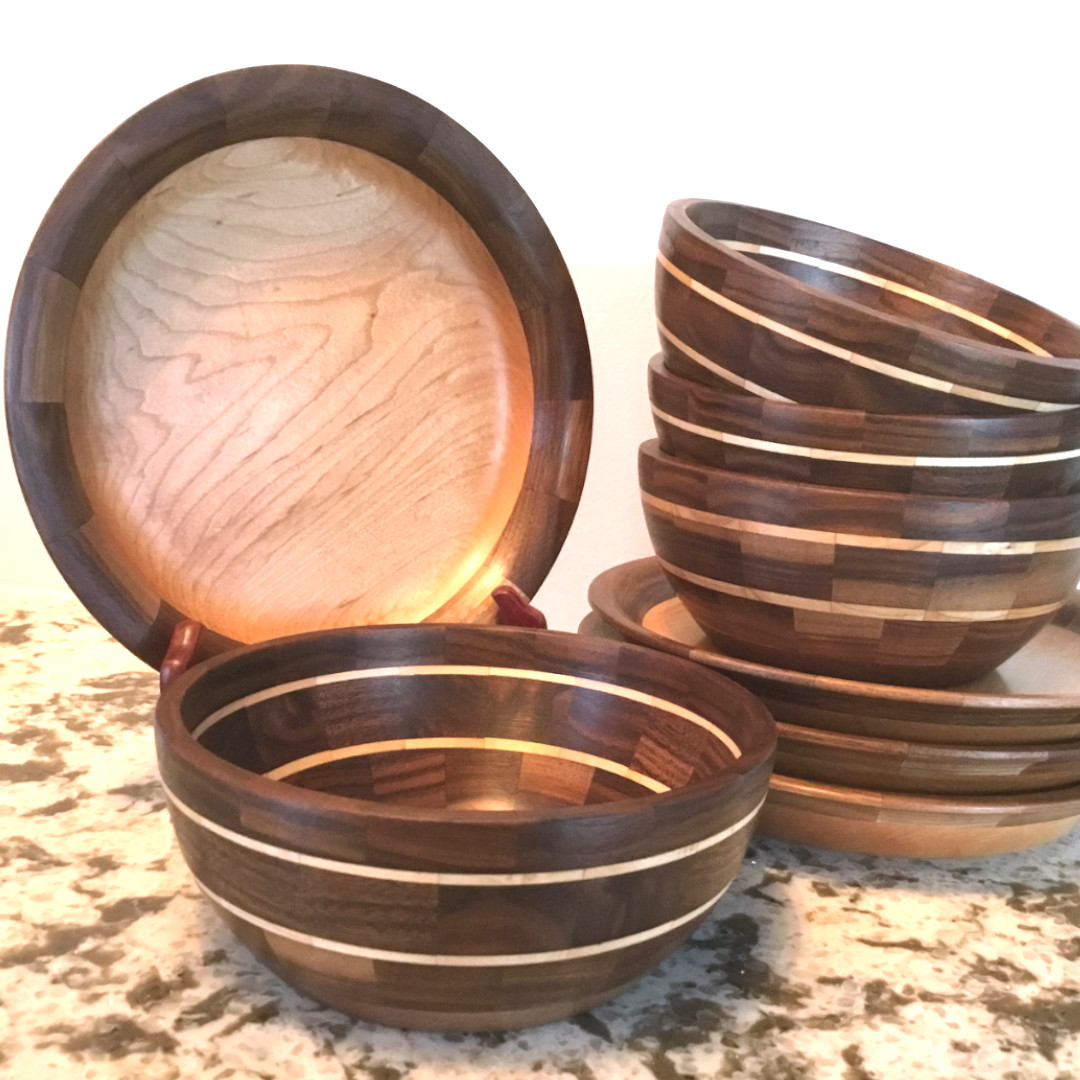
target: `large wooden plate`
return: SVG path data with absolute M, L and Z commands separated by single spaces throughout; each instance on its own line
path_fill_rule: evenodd
M 760 696 L 778 722 L 880 738 L 974 745 L 1062 742 L 1080 738 L 1080 607 L 1071 602 L 1029 644 L 990 674 L 968 685 L 952 689 L 926 689 L 886 685 L 792 671 L 731 657 L 714 649 L 673 592 L 655 557 L 619 565 L 598 576 L 588 592 L 591 606 L 628 639 L 702 662 L 721 671 Z
M 19 478 L 38 529 L 62 573 L 99 621 L 143 660 L 158 665 L 173 625 L 183 616 L 205 623 L 202 654 L 303 630 L 383 622 L 492 621 L 491 588 L 510 581 L 530 596 L 543 580 L 570 526 L 583 482 L 591 424 L 591 380 L 587 342 L 576 294 L 555 242 L 521 187 L 479 142 L 437 109 L 398 89 L 348 72 L 308 67 L 266 67 L 210 77 L 165 96 L 126 121 L 85 159 L 52 203 L 24 263 L 11 314 L 6 391 L 9 429 Z

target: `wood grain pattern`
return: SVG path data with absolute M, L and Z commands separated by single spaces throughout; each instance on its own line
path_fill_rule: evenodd
M 648 381 L 653 417 L 662 450 L 668 454 L 710 466 L 777 478 L 839 487 L 965 497 L 1036 497 L 1068 494 L 1080 490 L 1080 409 L 1011 417 L 972 417 L 891 415 L 763 400 L 746 394 L 728 393 L 673 374 L 659 355 L 650 361 Z
M 724 384 L 730 371 L 742 387 L 757 386 L 788 400 L 885 412 L 940 412 L 997 415 L 1017 410 L 1051 410 L 1080 402 L 1080 330 L 1061 317 L 977 278 L 894 247 L 813 222 L 744 206 L 700 200 L 683 200 L 669 205 L 662 228 L 657 273 L 657 309 L 663 349 L 673 370 L 697 381 Z
M 905 741 L 849 735 L 788 724 L 779 724 L 776 769 L 781 775 L 821 783 L 874 790 L 927 794 L 960 795 L 1016 794 L 1023 792 L 1041 792 L 1080 784 L 1080 740 L 1044 745 L 1006 744 L 983 747 Z
M 207 624 L 200 655 L 252 639 L 308 627 L 385 619 L 495 620 L 491 589 L 508 581 L 530 596 L 540 584 L 569 528 L 583 481 L 591 421 L 591 378 L 580 309 L 566 267 L 536 210 L 507 171 L 467 132 L 434 108 L 388 85 L 329 68 L 271 67 L 228 73 L 181 88 L 133 116 L 91 153 L 58 195 L 31 246 L 17 289 L 9 335 L 7 407 L 18 473 L 35 521 L 60 570 L 103 624 L 139 656 L 157 666 L 175 622 L 192 614 Z
M 820 783 L 878 791 L 897 791 L 915 794 L 1010 794 L 1046 791 L 1080 784 L 1080 740 L 1043 744 L 1005 743 L 982 746 L 893 739 L 850 734 L 777 721 L 778 743 L 774 769 L 782 776 Z M 629 640 L 594 610 L 582 620 L 578 633 L 620 640 Z M 662 615 L 647 620 L 657 625 Z
M 1080 823 L 1080 742 L 982 747 L 906 742 L 821 731 L 778 722 L 776 769 L 759 823 L 761 833 L 817 847 L 919 857 L 960 857 L 1026 849 L 1052 840 Z M 618 630 L 593 610 L 578 627 L 582 635 L 625 640 Z
M 326 631 L 234 650 L 170 682 L 156 713 L 159 761 L 177 835 L 194 877 L 243 941 L 295 986 L 337 1008 L 399 1026 L 452 1028 L 536 1023 L 601 1000 L 647 970 L 689 933 L 719 898 L 737 869 L 768 783 L 775 729 L 762 704 L 707 669 L 648 650 L 537 630 L 417 626 Z
M 949 858 L 970 857 L 1023 850 L 1049 842 L 1073 828 L 1080 820 L 1080 787 L 1074 786 L 1051 792 L 1022 795 L 937 797 L 875 792 L 774 776 L 758 830 L 764 835 L 825 848 L 888 855 Z
M 1080 680 L 1076 675 L 1080 661 L 1080 610 L 1073 600 L 1026 646 L 993 673 L 955 690 L 913 688 L 815 675 L 743 660 L 715 648 L 678 598 L 655 557 L 617 566 L 601 574 L 590 586 L 589 599 L 594 610 L 628 640 L 695 661 L 721 671 L 751 690 L 768 706 L 778 722 L 860 736 L 916 742 L 976 746 L 1058 743 L 1080 740 Z
M 73 450 L 85 489 L 113 552 L 171 605 L 238 641 L 262 640 L 301 628 L 421 620 L 458 593 L 504 532 L 525 474 L 532 426 L 532 388 L 528 349 L 512 297 L 487 250 L 453 207 L 410 173 L 366 151 L 310 138 L 276 138 L 223 147 L 177 170 L 136 203 L 105 243 L 80 294 L 68 347 L 66 399 Z
M 990 671 L 1029 640 L 1071 596 L 1080 573 L 1080 496 L 1020 500 L 966 499 L 842 489 L 771 479 L 703 466 L 666 456 L 655 441 L 644 443 L 638 456 L 643 508 L 653 545 L 673 586 L 700 625 L 723 650 L 760 662 L 860 680 L 930 686 L 955 685 Z

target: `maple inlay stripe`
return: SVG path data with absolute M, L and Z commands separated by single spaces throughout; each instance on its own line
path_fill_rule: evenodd
M 744 306 L 709 288 L 674 265 L 661 251 L 656 255 L 659 263 L 670 275 L 699 295 L 734 315 L 788 339 L 884 376 L 937 391 L 1010 408 L 1032 411 L 1059 411 L 1075 407 L 1068 404 L 1036 401 L 960 385 L 893 365 L 812 336 Z
M 558 684 L 594 691 L 640 703 L 678 717 L 700 727 L 719 740 L 737 759 L 743 752 L 728 734 L 700 715 L 677 704 L 644 692 L 606 682 L 553 672 L 520 668 L 441 664 L 385 667 L 337 672 L 300 679 L 277 685 L 233 701 L 212 713 L 192 730 L 192 737 L 197 741 L 217 723 L 241 709 L 297 691 L 323 685 L 372 679 L 444 675 L 486 678 L 495 677 Z
M 987 610 L 930 610 L 869 605 L 817 599 L 742 586 L 697 574 L 660 559 L 661 566 L 670 573 L 686 581 L 718 593 L 788 608 L 861 618 L 918 622 L 986 622 L 1033 618 L 1052 613 L 1064 606 L 1065 600 L 1023 608 Z
M 317 949 L 377 961 L 444 967 L 503 967 L 571 961 L 631 947 L 661 936 L 682 926 L 705 914 L 722 898 L 730 883 L 707 901 L 681 916 L 633 934 L 588 945 L 540 952 L 508 954 L 426 954 L 374 948 L 315 936 L 286 927 L 255 915 L 216 894 L 196 877 L 195 882 L 210 900 L 238 918 L 263 930 Z
M 814 459 L 886 466 L 941 468 L 1007 467 L 1067 460 L 1080 457 L 1080 448 L 1027 455 L 1007 456 L 978 456 L 956 457 L 910 456 L 835 450 L 794 444 L 779 443 L 705 427 L 667 413 L 654 405 L 651 410 L 659 420 L 686 431 L 721 443 L 780 454 Z
M 616 877 L 680 861 L 713 847 L 752 825 L 765 800 L 763 799 L 738 821 L 698 841 L 642 858 L 596 866 L 544 871 L 502 872 L 463 872 L 411 870 L 362 864 L 312 855 L 276 845 L 239 833 L 207 818 L 188 805 L 161 778 L 162 789 L 172 806 L 197 826 L 235 845 L 284 862 L 348 876 L 414 884 L 483 887 L 499 887 L 525 885 L 545 885 Z
M 263 774 L 266 778 L 279 780 L 316 767 L 345 759 L 411 750 L 466 749 L 502 751 L 556 758 L 587 766 L 619 776 L 657 793 L 671 790 L 669 785 L 614 761 L 588 753 L 531 741 L 489 737 L 429 737 L 392 740 L 353 745 L 315 753 L 282 765 Z
M 913 538 L 832 532 L 738 518 L 676 504 L 642 490 L 641 500 L 660 514 L 674 519 L 705 524 L 734 532 L 761 535 L 827 545 L 903 551 L 982 556 L 1022 555 L 1080 549 L 1080 537 L 1017 541 L 971 541 Z
M 796 252 L 764 245 L 740 241 L 718 240 L 719 245 L 732 251 L 751 254 L 756 253 L 810 266 L 863 282 L 919 302 L 969 322 L 1001 337 L 1033 354 L 1048 357 L 1052 354 L 1019 334 L 986 318 L 957 305 L 916 289 L 849 266 Z
M 726 381 L 742 388 L 755 396 L 765 399 L 788 403 L 793 403 L 792 399 L 786 397 L 744 378 L 714 362 L 684 342 L 659 320 L 657 320 L 657 328 L 661 336 L 669 341 L 689 358 Z

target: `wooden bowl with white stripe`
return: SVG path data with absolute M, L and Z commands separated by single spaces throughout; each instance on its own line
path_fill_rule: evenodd
M 1058 743 L 972 745 L 920 742 L 849 734 L 777 721 L 777 748 L 774 773 L 817 783 L 917 794 L 1012 794 L 1047 791 L 1080 784 L 1080 738 Z M 578 633 L 616 640 L 628 640 L 594 611 L 582 620 Z
M 158 708 L 156 733 L 161 774 L 183 855 L 212 904 L 254 954 L 302 992 L 349 1013 L 396 1026 L 441 1029 L 509 1028 L 546 1022 L 591 1007 L 632 983 L 674 949 L 703 919 L 733 879 L 767 790 L 776 731 L 766 708 L 749 693 L 706 667 L 643 648 L 545 631 L 425 625 L 327 631 L 246 647 L 202 663 L 168 685 Z
M 758 662 L 863 681 L 926 686 L 954 686 L 993 669 L 1034 635 L 1069 599 L 1080 576 L 1080 495 L 1035 499 L 974 499 L 851 490 L 765 478 L 685 462 L 662 453 L 655 440 L 643 444 L 638 455 L 641 496 L 652 544 L 674 589 L 712 640 L 727 652 Z
M 970 497 L 1029 497 L 1068 494 L 1080 489 L 1080 409 L 990 417 L 888 414 L 775 401 L 718 389 L 672 373 L 661 354 L 650 361 L 648 383 L 653 417 L 661 448 L 668 454 L 710 466 L 782 479 L 851 488 Z
M 1045 309 L 982 280 L 904 250 L 821 224 L 746 206 L 705 200 L 682 200 L 669 205 L 662 226 L 656 276 L 656 306 L 662 347 L 672 369 L 691 378 L 767 398 L 872 411 L 988 415 L 1063 408 L 1080 402 L 1080 327 Z
M 954 689 L 928 689 L 849 680 L 755 663 L 727 654 L 712 645 L 676 594 L 655 556 L 612 567 L 598 576 L 589 587 L 589 600 L 595 612 L 626 640 L 690 659 L 722 672 L 759 696 L 779 722 L 867 737 L 927 743 L 997 746 L 1066 743 L 1080 740 L 1080 605 L 1076 594 L 1028 644 L 988 675 Z

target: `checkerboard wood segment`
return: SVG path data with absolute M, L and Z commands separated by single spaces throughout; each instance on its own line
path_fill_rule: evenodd
M 745 206 L 701 200 L 672 202 L 664 217 L 657 260 L 656 299 L 661 346 L 673 371 L 698 381 L 809 404 L 891 412 L 999 415 L 1017 411 L 1050 411 L 1080 403 L 1080 328 L 1046 309 L 970 275 L 894 247 L 821 224 Z
M 639 457 L 642 502 L 653 545 L 675 590 L 717 646 L 748 659 L 848 678 L 931 686 L 957 684 L 987 672 L 1023 645 L 1068 600 L 1080 575 L 1080 495 L 1015 500 L 958 498 L 853 490 L 778 480 L 704 466 L 670 457 L 654 441 L 643 444 Z

